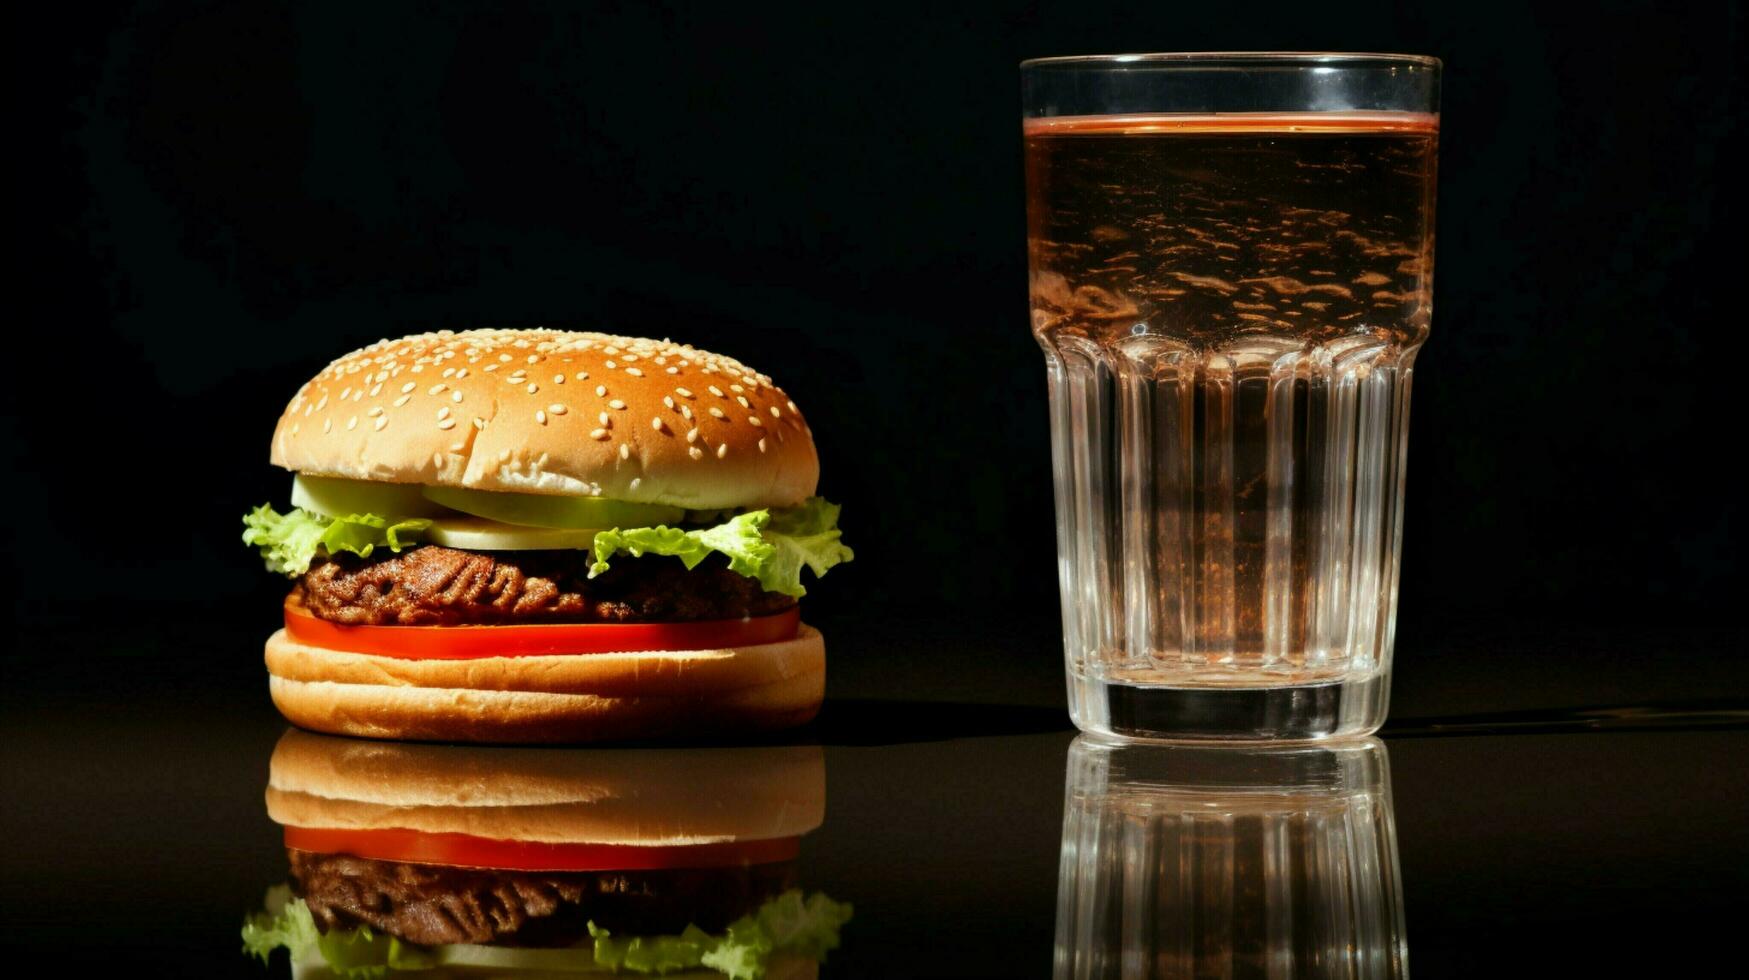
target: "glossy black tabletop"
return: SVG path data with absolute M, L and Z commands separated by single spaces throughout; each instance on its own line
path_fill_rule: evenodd
M 1635 968 L 1676 976 L 1712 963 L 1729 946 L 1749 871 L 1745 762 L 1749 757 L 1742 668 L 1718 649 L 1741 638 L 1707 633 L 1620 636 L 1574 628 L 1489 634 L 1479 626 L 1472 635 L 1407 636 L 1398 649 L 1397 706 L 1374 754 L 1366 820 L 1394 820 L 1396 864 L 1373 885 L 1352 882 L 1389 916 L 1400 895 L 1400 940 L 1415 976 L 1622 975 Z M 4 697 L 4 940 L 10 956 L 64 970 L 103 965 L 122 975 L 284 976 L 283 956 L 268 971 L 240 953 L 239 926 L 270 886 L 286 881 L 286 849 L 263 804 L 270 756 L 286 729 L 269 704 L 258 656 L 260 628 L 246 609 L 111 614 L 51 607 L 22 626 Z M 1049 629 L 1012 621 L 1001 634 L 942 625 L 920 633 L 876 621 L 827 623 L 832 662 L 829 698 L 818 721 L 780 742 L 823 746 L 826 798 L 823 825 L 802 838 L 798 867 L 804 885 L 855 906 L 822 976 L 1046 976 L 1081 961 L 1083 975 L 1120 975 L 1121 959 L 1085 946 L 1103 933 L 1068 923 L 1058 898 L 1111 871 L 1090 866 L 1085 824 L 1064 817 L 1103 792 L 1134 796 L 1115 774 L 1093 791 L 1079 788 Z M 1141 793 L 1172 796 L 1177 762 L 1136 764 L 1160 769 Z M 1612 651 L 1608 672 L 1584 669 L 1600 649 Z

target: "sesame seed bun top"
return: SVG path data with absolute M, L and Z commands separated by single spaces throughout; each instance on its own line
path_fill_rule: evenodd
M 795 403 L 766 376 L 730 358 L 670 342 L 602 334 L 535 329 L 446 331 L 379 342 L 340 358 L 299 389 L 280 419 L 273 438 L 271 463 L 298 472 L 355 479 L 618 499 L 706 509 L 792 505 L 815 493 L 819 463 L 810 430 Z

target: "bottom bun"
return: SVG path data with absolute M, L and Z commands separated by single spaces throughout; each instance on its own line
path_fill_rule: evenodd
M 804 624 L 795 638 L 775 643 L 718 649 L 447 660 L 411 660 L 331 650 L 296 642 L 279 629 L 266 642 L 266 658 L 274 704 L 290 722 L 310 730 L 369 738 L 497 743 L 564 743 L 655 738 L 722 732 L 780 729 L 804 724 L 816 715 L 824 692 L 824 645 L 820 632 Z

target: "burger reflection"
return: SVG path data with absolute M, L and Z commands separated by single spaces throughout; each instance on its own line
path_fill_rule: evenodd
M 269 962 L 281 947 L 289 951 L 293 976 L 302 978 L 646 975 L 744 979 L 813 977 L 851 913 L 850 906 L 799 889 L 795 870 L 800 838 L 820 826 L 824 812 L 824 760 L 819 746 L 593 750 L 487 748 L 383 743 L 291 731 L 275 747 L 266 799 L 269 816 L 284 828 L 290 882 L 269 889 L 264 907 L 243 925 L 244 950 Z
M 1113 745 L 1082 736 L 1072 745 L 1068 760 L 1055 948 L 1055 977 L 1309 977 L 1388 978 L 1407 976 L 1407 952 L 1386 749 L 1377 739 L 1314 747 L 1264 748 Z

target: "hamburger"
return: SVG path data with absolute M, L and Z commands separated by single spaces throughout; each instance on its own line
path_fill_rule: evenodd
M 291 730 L 274 749 L 266 798 L 268 815 L 283 827 L 290 881 L 268 891 L 264 909 L 249 917 L 242 931 L 244 950 L 268 962 L 277 948 L 289 949 L 294 978 L 406 977 L 647 975 L 792 980 L 814 976 L 851 914 L 850 906 L 798 889 L 796 867 L 801 837 L 820 826 L 824 811 L 824 762 L 818 745 L 706 749 L 563 750 L 397 744 L 324 736 Z
M 814 495 L 820 470 L 811 431 L 795 402 L 768 377 L 730 358 L 667 341 L 541 329 L 441 332 L 382 341 L 338 359 L 296 391 L 273 432 L 271 462 L 294 473 L 287 512 L 263 504 L 245 517 L 243 540 L 294 583 L 284 605 L 284 625 L 265 644 L 272 700 L 291 722 L 316 731 L 380 738 L 526 743 L 638 738 L 799 725 L 817 713 L 824 686 L 823 637 L 798 618 L 804 568 L 816 576 L 852 557 L 837 528 L 838 507 Z

